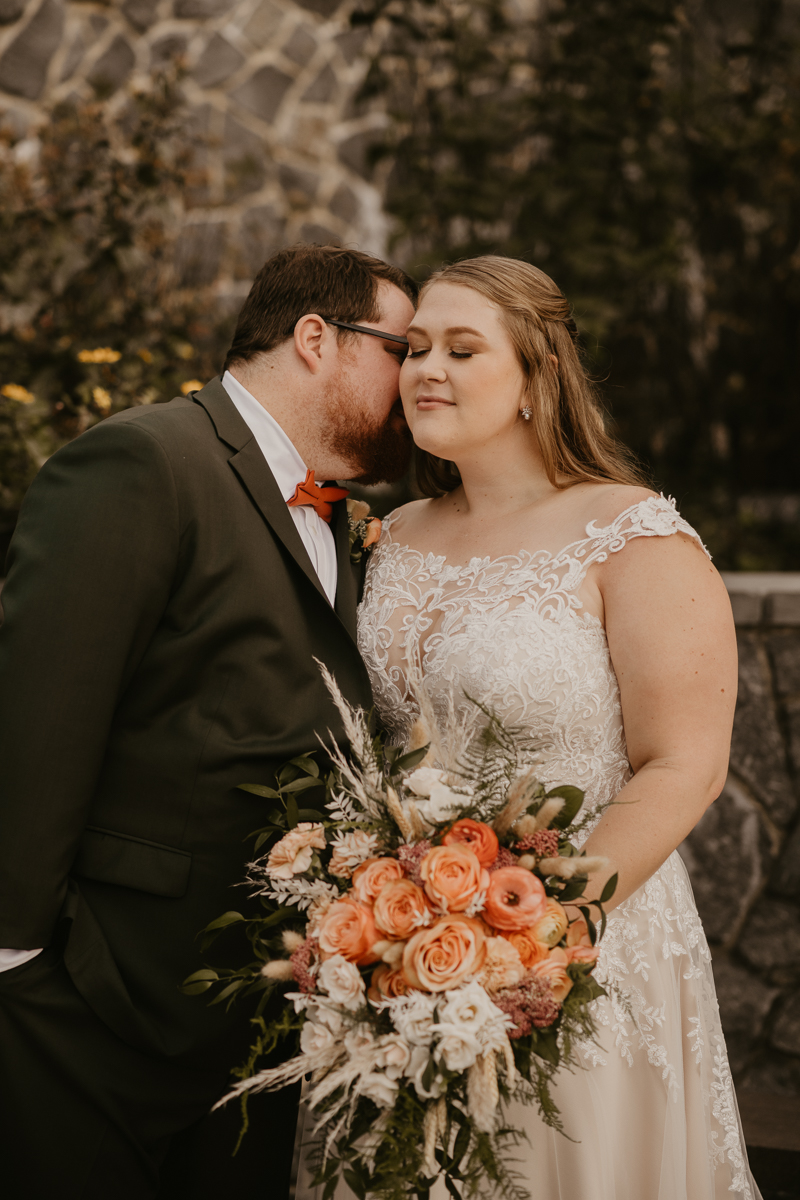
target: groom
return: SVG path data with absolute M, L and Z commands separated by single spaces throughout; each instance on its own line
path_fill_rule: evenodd
M 209 1005 L 179 992 L 180 982 L 202 964 L 196 933 L 222 912 L 247 903 L 238 885 L 251 849 L 246 836 L 265 822 L 262 802 L 236 785 L 270 781 L 278 765 L 315 745 L 317 731 L 344 735 L 313 659 L 326 663 L 351 703 L 370 705 L 369 682 L 354 641 L 357 576 L 350 562 L 346 506 L 324 486 L 336 478 L 394 479 L 406 469 L 410 442 L 398 401 L 398 374 L 416 287 L 403 272 L 359 251 L 302 245 L 275 255 L 259 273 L 242 310 L 224 374 L 188 397 L 119 413 L 82 435 L 47 461 L 27 496 L 10 550 L 0 645 L 0 1178 L 9 1200 L 143 1200 L 235 1194 L 281 1199 L 287 1194 L 297 1098 L 285 1095 L 253 1097 L 251 1127 L 239 1155 L 231 1157 L 240 1117 L 236 1106 L 208 1115 L 250 1043 L 249 1010 Z M 246 960 L 246 944 L 228 944 L 233 962 Z

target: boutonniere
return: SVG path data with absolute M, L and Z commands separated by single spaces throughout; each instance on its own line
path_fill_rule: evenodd
M 352 563 L 356 564 L 360 562 L 364 553 L 370 551 L 380 537 L 382 525 L 380 519 L 374 516 L 370 516 L 370 505 L 363 501 L 349 498 L 346 502 L 348 517 L 350 559 Z

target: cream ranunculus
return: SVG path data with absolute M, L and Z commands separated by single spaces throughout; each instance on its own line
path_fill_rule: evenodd
M 448 1023 L 442 1023 L 437 1026 L 438 1040 L 435 1050 L 435 1055 L 438 1060 L 443 1060 L 448 1069 L 454 1071 L 462 1071 L 468 1069 L 476 1060 L 481 1049 L 477 1037 L 464 1026 Z
M 362 1076 L 357 1085 L 358 1092 L 370 1099 L 380 1108 L 390 1108 L 394 1105 L 399 1088 L 398 1082 L 385 1073 L 378 1071 L 374 1071 Z
M 483 987 L 477 981 L 472 981 L 461 988 L 445 993 L 445 1004 L 440 1010 L 442 1024 L 457 1026 L 473 1035 L 477 1035 L 486 1022 L 501 1014 L 489 998 Z
M 406 777 L 405 782 L 406 786 L 417 795 L 423 797 L 430 797 L 432 788 L 442 783 L 445 774 L 443 770 L 427 767 L 423 767 L 416 770 Z
M 412 1045 L 427 1047 L 432 1040 L 436 999 L 418 992 L 413 993 L 395 1004 L 392 1010 L 393 1023 L 405 1041 Z
M 316 1054 L 330 1049 L 336 1042 L 333 1032 L 325 1025 L 307 1019 L 302 1028 L 300 1036 L 300 1048 L 304 1054 Z
M 381 1037 L 378 1042 L 379 1058 L 379 1064 L 386 1072 L 389 1078 L 398 1080 L 403 1074 L 410 1061 L 411 1049 L 408 1043 L 397 1034 L 388 1034 Z
M 557 945 L 566 932 L 569 923 L 567 913 L 559 902 L 551 897 L 547 901 L 545 913 L 530 926 L 534 939 L 550 947 Z
M 268 857 L 266 871 L 271 878 L 289 879 L 308 870 L 311 864 L 314 849 L 324 850 L 326 845 L 323 825 L 319 823 L 301 822 L 274 846 Z
M 363 978 L 355 965 L 340 954 L 335 954 L 320 965 L 318 976 L 318 985 L 322 991 L 326 992 L 334 1003 L 352 1010 L 357 1009 L 364 1001 L 365 986 Z

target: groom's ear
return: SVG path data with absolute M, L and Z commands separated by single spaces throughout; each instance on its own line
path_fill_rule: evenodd
M 295 327 L 294 334 L 294 343 L 296 352 L 312 374 L 318 374 L 321 368 L 326 349 L 330 349 L 331 343 L 335 336 L 330 328 L 318 314 L 307 314 L 300 318 Z

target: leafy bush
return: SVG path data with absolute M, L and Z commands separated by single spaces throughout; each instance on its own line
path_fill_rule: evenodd
M 397 222 L 396 254 L 422 274 L 441 261 L 494 251 L 531 260 L 550 274 L 573 302 L 589 366 L 599 379 L 622 438 L 651 466 L 657 484 L 675 495 L 725 568 L 798 569 L 800 523 L 779 518 L 799 509 L 780 494 L 799 491 L 800 367 L 796 349 L 800 311 L 800 23 L 796 6 L 784 0 L 744 8 L 655 0 L 551 0 L 525 19 L 526 5 L 492 0 L 379 0 L 355 19 L 383 23 L 388 32 L 364 87 L 364 103 L 385 102 L 392 119 L 388 138 L 375 152 L 391 164 L 387 203 Z
M 102 101 L 58 106 L 36 139 L 16 140 L 6 132 L 0 142 L 0 532 L 12 528 L 23 494 L 44 459 L 68 439 L 117 410 L 171 399 L 192 379 L 204 381 L 217 372 L 229 332 L 213 290 L 182 287 L 179 232 L 185 190 L 197 184 L 193 141 L 184 131 L 187 123 L 175 67 L 152 77 L 149 87 L 132 95 L 117 109 Z

